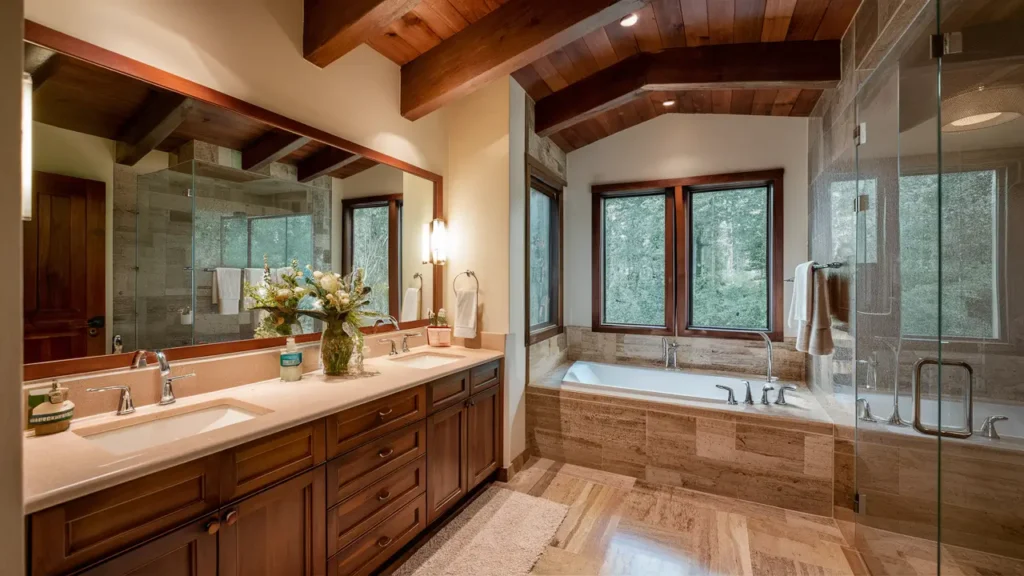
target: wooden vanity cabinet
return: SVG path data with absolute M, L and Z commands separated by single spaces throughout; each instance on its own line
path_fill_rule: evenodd
M 134 576 L 138 575 L 157 576 L 218 576 L 218 536 L 220 521 L 218 516 L 212 516 L 192 523 L 81 573 L 81 576 Z

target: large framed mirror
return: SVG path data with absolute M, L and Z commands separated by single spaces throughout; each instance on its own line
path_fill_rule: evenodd
M 428 311 L 442 307 L 441 266 L 422 262 L 422 226 L 442 216 L 443 184 L 441 176 L 261 108 L 31 22 L 25 22 L 25 69 L 32 83 L 33 188 L 31 218 L 24 221 L 25 380 L 128 366 L 134 350 L 164 350 L 170 360 L 279 346 L 284 340 L 260 331 L 261 313 L 248 309 L 243 286 L 279 274 L 292 265 L 344 274 L 361 267 L 372 290 L 373 311 L 394 317 L 401 329 L 425 325 Z M 316 341 L 320 326 L 307 318 L 295 327 L 300 341 Z

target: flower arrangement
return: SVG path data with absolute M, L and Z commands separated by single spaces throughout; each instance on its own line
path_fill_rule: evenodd
M 304 275 L 298 266 L 297 260 L 292 261 L 291 270 L 282 274 L 279 282 L 273 281 L 266 255 L 262 282 L 254 285 L 245 282 L 243 290 L 249 310 L 261 310 L 267 312 L 257 326 L 255 333 L 255 338 L 269 338 L 294 335 L 298 320 L 300 304 L 308 293 L 307 288 L 299 283 Z
M 451 341 L 452 331 L 448 324 L 447 315 L 446 311 L 442 308 L 435 314 L 432 310 L 428 310 L 428 322 L 427 333 L 428 345 L 435 347 L 447 347 L 451 346 Z

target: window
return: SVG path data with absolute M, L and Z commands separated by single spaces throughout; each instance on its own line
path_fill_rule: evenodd
M 300 268 L 313 263 L 312 215 L 308 214 L 292 215 L 248 217 L 244 215 L 221 217 L 221 265 L 242 268 L 263 268 L 265 255 L 271 268 L 280 268 L 290 266 L 293 259 L 298 260 Z
M 663 335 L 686 335 L 751 338 L 753 332 L 768 332 L 776 341 L 782 338 L 782 266 L 775 254 L 781 254 L 781 208 L 782 170 L 765 172 L 721 175 L 665 181 L 594 186 L 593 190 L 594 284 L 593 329 L 599 331 Z
M 939 289 L 941 285 L 941 336 L 945 339 L 995 339 L 1000 337 L 1000 316 L 999 283 L 1000 241 L 999 172 L 994 170 L 945 173 L 942 178 L 941 267 L 939 260 L 938 180 L 935 174 L 901 176 L 899 201 L 900 250 L 901 328 L 903 335 L 934 338 L 939 335 Z
M 561 281 L 562 259 L 561 233 L 562 221 L 562 188 L 565 182 L 528 156 L 529 187 L 526 206 L 527 232 L 526 242 L 527 274 L 526 296 L 529 343 L 533 344 L 562 332 L 562 290 Z
M 400 265 L 401 195 L 363 198 L 343 202 L 343 273 L 347 274 L 358 268 L 364 269 L 364 282 L 371 290 L 369 309 L 384 314 L 398 315 L 399 311 L 399 295 L 397 290 L 391 291 L 391 286 L 401 286 Z

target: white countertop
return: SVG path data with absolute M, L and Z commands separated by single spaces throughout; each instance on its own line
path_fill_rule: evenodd
M 75 420 L 69 431 L 47 436 L 36 437 L 30 432 L 26 433 L 23 443 L 24 499 L 25 513 L 30 514 L 79 497 L 193 460 L 410 388 L 503 357 L 499 351 L 451 347 L 439 352 L 465 357 L 446 365 L 425 369 L 407 367 L 383 357 L 369 359 L 364 363 L 368 374 L 361 377 L 326 377 L 320 372 L 305 375 L 300 382 L 285 382 L 275 379 L 178 399 L 174 405 L 166 407 L 151 405 L 141 407 L 131 416 L 119 416 L 109 413 Z M 134 453 L 120 456 L 109 453 L 76 433 L 75 429 L 211 401 L 222 398 L 230 398 L 255 405 L 272 411 L 248 420 Z M 419 346 L 413 353 L 431 349 Z

